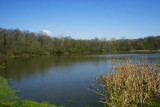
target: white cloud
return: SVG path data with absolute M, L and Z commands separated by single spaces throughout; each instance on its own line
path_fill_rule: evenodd
M 49 28 L 52 26 L 50 25 L 45 26 L 48 28 Z
M 46 30 L 42 30 L 42 32 L 41 30 L 42 34 L 51 35 L 53 32 Z

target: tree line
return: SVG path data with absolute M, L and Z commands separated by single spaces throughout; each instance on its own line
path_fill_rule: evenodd
M 126 39 L 124 38 L 117 40 L 114 37 L 110 40 L 106 40 L 106 38 L 102 38 L 100 39 L 96 37 L 95 38 L 90 40 L 74 39 L 70 37 L 51 37 L 46 35 L 42 33 L 35 33 L 28 31 L 21 31 L 18 29 L 8 29 L 0 28 L 0 54 L 10 55 L 11 54 L 15 55 L 26 54 L 34 54 L 38 55 L 53 54 L 86 54 L 101 53 L 118 51 L 122 51 L 141 50 L 159 50 L 160 48 L 160 36 L 149 36 L 144 38 L 136 39 Z

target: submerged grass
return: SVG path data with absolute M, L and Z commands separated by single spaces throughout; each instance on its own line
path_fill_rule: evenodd
M 56 105 L 52 104 L 50 104 L 46 102 L 39 103 L 35 101 L 25 100 L 21 100 L 19 101 L 15 101 L 4 104 L 1 104 L 0 107 L 58 107 Z M 60 107 L 60 106 L 59 105 L 59 107 Z M 62 107 L 62 106 L 61 105 L 61 107 Z
M 121 63 L 121 65 L 116 66 L 112 68 L 113 70 L 113 72 L 108 74 L 109 75 L 103 75 L 103 74 L 95 81 L 99 81 L 99 82 L 101 89 L 105 89 L 105 92 L 99 91 L 100 90 L 96 87 L 95 86 L 96 90 L 93 92 L 95 92 L 101 95 L 103 98 L 104 99 L 100 101 L 108 105 L 106 106 L 113 107 L 126 107 L 130 106 L 135 107 L 141 106 L 146 107 L 154 106 L 155 107 L 160 107 L 160 103 L 158 98 L 160 98 L 160 65 L 157 64 L 153 65 L 149 65 L 149 64 L 145 62 L 143 63 L 138 63 L 134 65 L 132 64 L 131 63 L 130 59 L 128 59 L 125 63 Z

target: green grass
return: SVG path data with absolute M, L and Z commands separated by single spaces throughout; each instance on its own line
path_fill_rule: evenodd
M 16 94 L 16 92 L 19 92 L 12 87 L 13 86 L 8 85 L 8 81 L 4 78 L 0 76 L 0 104 L 5 104 L 19 99 L 19 98 Z
M 2 69 L 5 69 L 6 67 L 7 66 L 0 65 L 1 70 Z
M 1 65 L 0 64 L 0 69 L 5 69 L 6 67 L 4 63 Z
M 57 107 L 57 106 L 53 104 L 48 104 L 50 103 L 46 102 L 39 103 L 35 101 L 25 100 L 21 100 L 19 101 L 15 101 L 8 103 L 0 105 L 3 107 L 4 106 L 18 107 Z M 64 106 L 60 106 L 58 107 L 62 107 Z

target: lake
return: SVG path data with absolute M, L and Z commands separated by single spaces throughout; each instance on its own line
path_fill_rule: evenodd
M 115 61 L 125 61 L 126 58 L 130 58 L 132 61 L 132 63 L 147 61 L 152 64 L 155 63 L 160 63 L 160 54 L 111 54 L 109 55 L 97 55 L 75 56 L 38 56 L 26 58 L 16 58 L 5 61 L 7 67 L 5 71 L 0 71 L 0 75 L 7 78 L 9 81 L 9 83 L 19 90 L 18 95 L 24 99 L 34 100 L 39 102 L 46 101 L 58 105 L 64 105 L 67 107 L 84 107 L 85 105 L 89 105 L 92 107 L 103 107 L 103 104 L 98 102 L 100 97 L 95 93 L 89 90 L 88 89 L 91 84 L 97 84 L 93 81 L 95 77 L 99 77 L 101 73 L 106 74 L 111 71 Z

